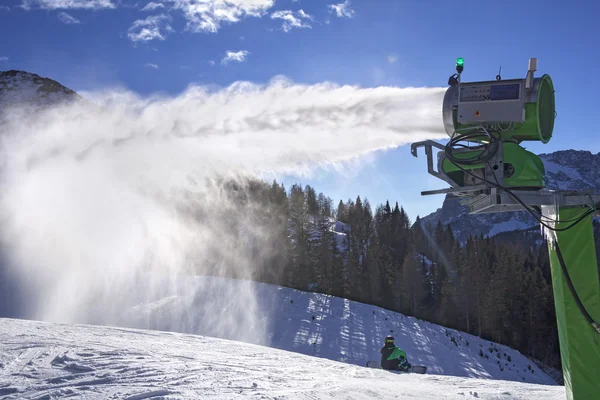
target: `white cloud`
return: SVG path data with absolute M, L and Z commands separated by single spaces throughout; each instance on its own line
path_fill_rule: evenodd
M 186 29 L 195 32 L 217 32 L 220 28 L 222 23 L 232 23 L 239 22 L 241 18 L 250 16 L 255 17 L 262 17 L 266 12 L 270 8 L 274 5 L 274 0 L 161 0 L 166 4 L 171 4 L 173 9 L 181 10 L 187 20 Z
M 58 17 L 59 21 L 65 24 L 78 24 L 82 23 L 77 19 L 69 14 L 65 12 L 60 12 L 58 15 Z
M 89 10 L 112 9 L 116 7 L 112 0 L 22 0 L 22 4 L 21 7 L 27 10 L 34 8 L 38 8 L 47 10 L 68 9 L 85 9 Z
M 296 13 L 298 17 L 294 16 L 294 12 L 290 10 L 280 10 L 272 13 L 271 16 L 272 19 L 281 19 L 284 21 L 282 27 L 285 32 L 289 32 L 292 28 L 311 28 L 311 25 L 301 19 L 313 20 L 313 17 L 302 10 L 300 10 Z
M 142 10 L 143 11 L 151 11 L 155 10 L 159 8 L 164 8 L 164 5 L 160 3 L 153 2 L 149 2 Z
M 147 68 L 155 69 L 159 69 L 159 66 L 157 64 L 151 63 L 146 63 L 145 66 Z
M 391 54 L 387 56 L 387 59 L 388 63 L 392 64 L 396 62 L 398 60 L 398 56 L 393 54 Z
M 143 41 L 149 41 L 157 39 L 161 40 L 165 40 L 166 36 L 163 32 L 172 32 L 173 30 L 169 23 L 171 21 L 171 17 L 161 13 L 160 15 L 150 16 L 143 20 L 138 20 L 128 29 L 128 36 L 130 40 L 134 42 Z
M 214 60 L 209 60 L 208 64 L 209 63 L 212 67 L 213 66 L 216 64 Z
M 247 58 L 247 57 L 250 53 L 246 50 L 241 50 L 236 52 L 230 51 L 226 51 L 226 56 L 222 59 L 221 64 L 225 65 L 232 61 L 239 62 L 245 62 Z
M 3 57 L 0 57 L 0 61 L 8 61 L 9 58 L 5 56 L 1 56 Z
M 10 7 L 6 6 L 0 6 L 0 11 L 6 11 L 10 12 L 10 10 L 11 12 Z
M 343 3 L 333 4 L 327 5 L 331 12 L 335 12 L 336 16 L 342 18 L 344 17 L 351 18 L 355 15 L 355 11 L 350 8 L 350 2 L 349 0 L 345 0 L 345 2 Z
M 312 15 L 305 13 L 301 8 L 298 12 L 299 15 L 303 18 L 310 19 L 308 20 L 314 21 L 314 19 Z

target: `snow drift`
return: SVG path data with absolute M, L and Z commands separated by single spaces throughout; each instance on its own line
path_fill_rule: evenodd
M 425 400 L 478 398 L 483 399 L 535 399 L 562 400 L 565 395 L 563 387 L 467 378 L 409 374 L 400 375 L 381 370 L 359 367 L 274 349 L 236 342 L 183 334 L 89 326 L 69 325 L 0 319 L 0 396 L 6 399 L 32 399 L 73 397 L 91 399 L 119 398 L 124 399 L 195 399 L 202 398 L 225 399 L 252 398 L 271 399 L 378 399 L 396 398 Z
M 134 291 L 121 304 L 121 318 L 113 323 L 125 327 L 195 334 L 251 343 L 362 366 L 369 360 L 380 360 L 379 351 L 386 335 L 391 334 L 396 338 L 397 344 L 407 352 L 410 361 L 416 365 L 426 365 L 430 374 L 526 382 L 552 385 L 557 384 L 532 362 L 516 350 L 471 335 L 377 307 L 337 297 L 244 280 L 205 276 L 191 277 L 180 276 L 158 290 L 150 292 L 145 289 L 164 279 L 160 275 L 139 275 Z M 250 308 L 246 309 L 239 303 L 250 295 L 254 297 Z M 117 290 L 108 290 L 109 295 L 122 299 L 126 298 Z

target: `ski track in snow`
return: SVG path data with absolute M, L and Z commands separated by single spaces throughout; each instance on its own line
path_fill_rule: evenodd
M 564 399 L 564 387 L 522 383 L 518 382 L 433 375 L 400 374 L 333 361 L 246 343 L 186 334 L 95 326 L 58 324 L 24 320 L 0 319 L 0 397 L 7 399 L 44 399 L 67 398 L 106 399 L 229 399 L 246 398 L 269 399 L 385 399 L 389 398 L 422 399 Z

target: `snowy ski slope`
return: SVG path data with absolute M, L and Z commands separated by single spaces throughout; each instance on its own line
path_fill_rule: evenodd
M 183 334 L 94 326 L 47 323 L 23 320 L 0 319 L 0 397 L 4 399 L 43 399 L 66 398 L 105 399 L 236 399 L 240 398 L 277 399 L 431 399 L 532 399 L 563 400 L 565 395 L 563 387 L 493 380 L 431 375 L 402 375 L 245 343 Z
M 411 362 L 428 366 L 428 372 L 433 374 L 518 381 L 552 385 L 557 383 L 518 351 L 460 332 L 377 307 L 344 299 L 249 281 L 210 277 L 178 277 L 152 298 L 144 288 L 153 286 L 140 277 L 137 283 L 140 296 L 128 307 L 121 301 L 121 306 L 126 311 L 122 320 L 101 323 L 134 328 L 181 332 L 248 342 L 362 366 L 369 360 L 379 360 L 383 338 L 389 334 L 395 335 L 398 345 L 406 351 Z M 88 323 L 90 321 L 64 321 Z M 117 293 L 111 297 L 122 298 Z

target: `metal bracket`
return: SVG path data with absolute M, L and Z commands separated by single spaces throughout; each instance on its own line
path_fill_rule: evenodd
M 445 194 L 452 194 L 462 198 L 461 203 L 469 208 L 469 213 L 476 214 L 520 211 L 526 209 L 514 197 L 505 190 L 501 188 L 504 184 L 504 170 L 502 146 L 500 146 L 485 168 L 484 176 L 487 181 L 496 183 L 498 187 L 475 180 L 473 185 L 459 186 L 441 170 L 442 158 L 438 152 L 438 170 L 434 169 L 433 152 L 433 147 L 445 152 L 445 146 L 432 140 L 427 140 L 411 144 L 411 153 L 414 157 L 418 157 L 417 152 L 418 147 L 424 147 L 427 158 L 427 167 L 430 174 L 450 184 L 450 188 L 420 192 L 422 195 Z M 591 190 L 575 191 L 563 191 L 544 189 L 537 190 L 517 189 L 506 188 L 526 205 L 538 207 L 546 206 L 567 207 L 593 206 L 600 203 L 600 194 L 593 194 Z
M 559 191 L 544 189 L 538 191 L 518 190 L 511 190 L 522 202 L 528 206 L 537 206 L 577 207 L 585 206 L 592 207 L 596 204 L 600 203 L 600 194 L 592 194 L 590 190 L 578 191 Z M 475 197 L 466 202 L 471 214 L 494 213 L 501 212 L 520 211 L 525 208 L 508 193 L 502 189 L 492 188 L 489 194 L 483 194 Z
M 427 163 L 428 173 L 448 183 L 451 188 L 428 191 L 422 191 L 420 195 L 427 195 L 453 193 L 459 196 L 464 195 L 469 195 L 469 192 L 474 192 L 489 189 L 493 187 L 486 183 L 482 183 L 481 179 L 474 180 L 474 184 L 466 186 L 460 186 L 441 170 L 443 159 L 438 152 L 437 159 L 437 171 L 434 167 L 433 154 L 433 146 L 443 152 L 442 156 L 445 155 L 445 146 L 432 140 L 417 142 L 411 144 L 411 153 L 414 157 L 418 157 L 417 149 L 424 146 L 427 159 Z M 483 178 L 489 181 L 497 183 L 500 186 L 504 184 L 504 176 L 503 153 L 502 145 L 500 145 L 489 164 L 485 166 Z M 457 152 L 465 151 L 469 151 L 469 149 L 462 149 Z
M 427 191 L 422 191 L 420 195 L 448 194 L 455 194 L 459 196 L 464 193 L 473 192 L 489 189 L 489 186 L 485 185 L 473 185 L 475 186 L 461 187 L 457 187 Z
M 418 157 L 417 149 L 420 147 L 424 147 L 427 158 L 427 164 L 428 172 L 432 175 L 450 184 L 451 187 L 458 188 L 458 186 L 445 174 L 439 171 L 440 170 L 436 171 L 433 166 L 433 151 L 432 147 L 435 147 L 443 151 L 446 149 L 443 145 L 432 140 L 425 140 L 427 141 L 416 142 L 411 144 L 411 153 L 414 157 Z M 438 194 L 436 193 L 432 193 L 422 192 L 423 195 L 428 194 Z

